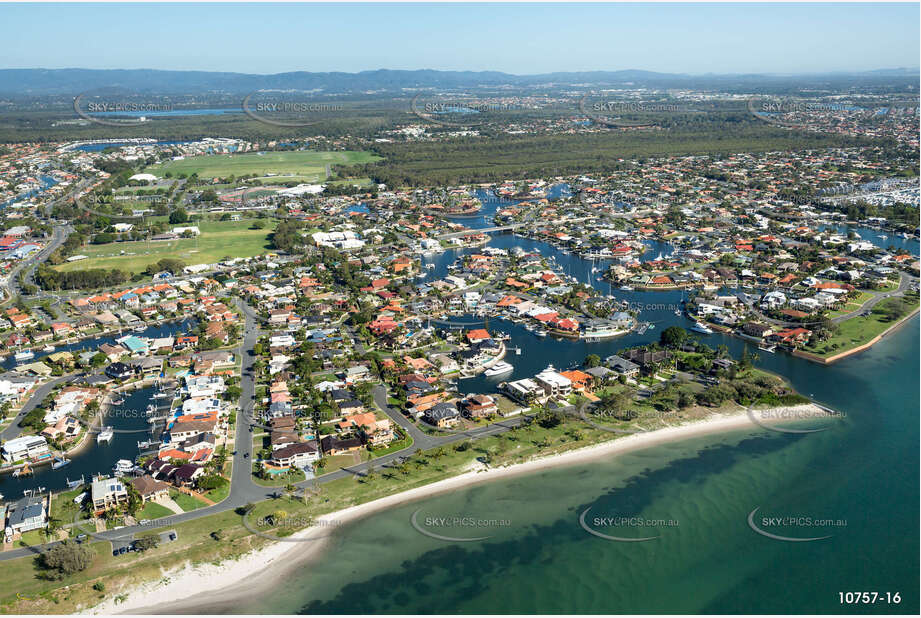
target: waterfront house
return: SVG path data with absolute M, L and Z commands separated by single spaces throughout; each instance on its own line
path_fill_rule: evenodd
M 128 379 L 134 375 L 133 369 L 126 364 L 121 362 L 114 362 L 108 366 L 105 370 L 106 375 L 116 380 Z
M 304 468 L 317 461 L 320 457 L 316 442 L 302 442 L 293 444 L 278 449 L 272 452 L 271 464 L 281 467 L 294 468 Z
M 154 501 L 158 501 L 169 497 L 169 484 L 155 479 L 149 475 L 146 475 L 131 479 L 130 483 L 138 493 L 143 502 Z
M 443 428 L 453 427 L 460 422 L 460 414 L 457 408 L 453 403 L 447 402 L 440 402 L 427 409 L 424 414 L 424 419 L 429 423 L 438 427 Z
M 498 409 L 495 399 L 489 395 L 481 394 L 468 395 L 469 396 L 461 402 L 461 406 L 465 415 L 470 418 L 481 418 L 496 414 Z
M 111 478 L 101 478 L 93 481 L 91 488 L 91 497 L 94 510 L 98 513 L 117 506 L 128 501 L 128 493 L 126 487 L 119 479 Z
M 9 517 L 4 536 L 9 540 L 15 535 L 42 528 L 47 524 L 47 512 L 45 507 L 46 501 L 43 496 L 27 496 L 8 506 Z M 4 523 L 0 519 L 0 524 Z
M 11 463 L 23 460 L 31 460 L 46 459 L 51 456 L 46 439 L 40 436 L 23 436 L 3 442 L 2 453 L 3 460 L 8 463 Z
M 359 437 L 345 438 L 340 438 L 336 436 L 327 435 L 321 439 L 321 445 L 323 453 L 330 456 L 349 453 L 359 450 L 362 446 L 362 442 Z

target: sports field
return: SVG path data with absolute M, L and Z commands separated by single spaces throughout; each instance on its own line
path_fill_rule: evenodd
M 197 156 L 179 160 L 165 162 L 147 167 L 144 171 L 161 177 L 168 172 L 174 175 L 195 173 L 201 178 L 226 177 L 231 175 L 238 176 L 256 174 L 294 175 L 304 182 L 318 183 L 327 180 L 327 166 L 339 164 L 359 164 L 377 161 L 381 158 L 366 151 L 331 151 L 327 152 L 309 151 L 293 151 L 291 152 L 276 152 Z
M 255 219 L 237 221 L 215 222 L 201 222 L 189 224 L 198 226 L 201 232 L 200 237 L 162 242 L 150 242 L 144 241 L 112 243 L 101 245 L 90 245 L 80 248 L 75 254 L 87 255 L 88 259 L 65 263 L 55 267 L 59 271 L 87 270 L 95 268 L 116 268 L 129 272 L 143 272 L 147 266 L 164 258 L 175 258 L 183 260 L 187 265 L 218 262 L 227 257 L 249 257 L 264 254 L 272 251 L 269 235 L 277 222 L 270 219 L 260 219 L 266 227 L 256 230 L 248 229 Z

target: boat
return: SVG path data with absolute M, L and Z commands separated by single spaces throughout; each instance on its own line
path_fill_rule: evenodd
M 776 345 L 760 345 L 759 344 L 758 349 L 769 353 L 774 353 L 776 349 Z
M 97 436 L 97 443 L 106 442 L 106 443 L 110 442 L 114 435 L 114 429 L 110 426 L 106 426 L 101 429 L 99 434 Z
M 139 333 L 143 332 L 146 328 L 146 326 L 144 325 L 138 325 L 140 326 L 136 326 L 133 330 L 134 332 Z
M 47 353 L 51 353 L 55 351 L 55 346 L 50 344 L 42 348 L 42 351 Z
M 500 361 L 485 371 L 485 376 L 490 377 L 495 376 L 507 373 L 513 370 L 514 368 L 511 364 L 503 361 Z
M 434 263 L 430 263 L 426 265 L 426 268 L 430 270 L 434 270 L 436 267 Z
M 86 483 L 83 475 L 79 479 L 72 481 L 68 478 L 66 480 L 66 486 L 70 489 L 74 489 Z
M 690 330 L 700 333 L 705 334 L 712 334 L 713 330 L 711 329 L 705 324 L 699 321 L 695 321 L 695 325 L 690 328 Z
M 58 469 L 67 465 L 70 463 L 70 460 L 65 458 L 63 457 L 56 457 L 53 461 L 51 465 L 52 469 Z
M 157 399 L 172 398 L 172 395 L 164 391 L 158 391 L 158 392 L 152 395 L 152 399 Z
M 117 474 L 127 474 L 133 471 L 136 467 L 134 463 L 130 460 L 120 459 L 113 468 L 113 472 Z
M 547 335 L 546 331 L 542 329 L 537 329 L 534 334 L 538 337 L 546 337 Z
M 114 399 L 111 402 L 112 405 L 121 405 L 125 403 L 125 398 L 123 397 L 118 397 Z
M 13 358 L 17 361 L 24 361 L 33 359 L 35 355 L 30 349 L 26 349 L 16 353 Z
M 634 288 L 631 286 L 627 285 L 623 285 L 619 287 L 620 290 L 627 291 L 634 291 Z
M 681 315 L 681 311 L 678 309 L 677 308 L 674 312 L 674 313 L 676 316 L 680 316 Z

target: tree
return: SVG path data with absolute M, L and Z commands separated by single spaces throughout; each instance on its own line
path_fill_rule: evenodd
M 557 411 L 544 408 L 537 415 L 537 424 L 543 428 L 548 429 L 556 427 L 562 422 L 562 415 Z
M 595 354 L 588 354 L 583 363 L 585 367 L 590 368 L 598 367 L 601 363 L 601 359 L 599 355 Z
M 185 209 L 180 207 L 171 212 L 169 216 L 169 224 L 180 224 L 188 222 L 189 219 L 188 214 Z
M 660 335 L 660 342 L 663 346 L 673 348 L 678 348 L 685 342 L 688 337 L 688 333 L 683 328 L 676 326 L 671 326 L 662 331 Z
M 41 557 L 41 563 L 44 568 L 54 572 L 59 577 L 72 574 L 86 570 L 92 564 L 95 554 L 88 546 L 72 543 L 65 541 L 43 553 Z
M 159 536 L 155 534 L 149 534 L 140 538 L 135 541 L 135 546 L 138 550 L 143 551 L 156 548 L 159 543 Z
M 275 511 L 272 515 L 272 524 L 276 526 L 281 525 L 287 519 L 288 515 L 285 510 L 280 509 Z

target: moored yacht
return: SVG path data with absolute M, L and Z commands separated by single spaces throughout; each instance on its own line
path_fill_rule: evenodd
M 690 330 L 700 333 L 707 334 L 712 334 L 713 330 L 709 328 L 706 324 L 700 321 L 695 321 L 695 325 L 690 328 Z
M 489 377 L 495 376 L 511 372 L 514 368 L 511 364 L 504 361 L 500 361 L 485 371 L 485 375 Z

